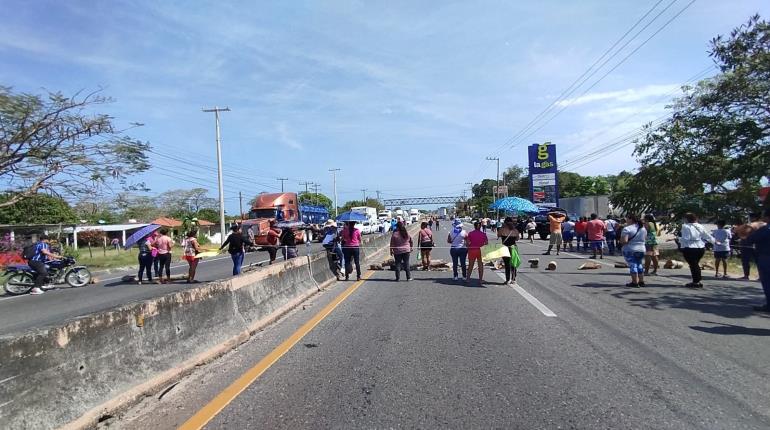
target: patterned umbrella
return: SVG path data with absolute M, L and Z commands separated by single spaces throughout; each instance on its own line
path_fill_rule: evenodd
M 507 212 L 535 214 L 539 212 L 539 208 L 534 204 L 528 200 L 517 197 L 507 197 L 495 201 L 490 207 L 490 209 L 497 209 Z
M 146 226 L 141 228 L 128 237 L 124 246 L 125 250 L 129 248 L 143 238 L 149 235 L 155 231 L 161 228 L 161 226 L 157 224 L 150 224 Z

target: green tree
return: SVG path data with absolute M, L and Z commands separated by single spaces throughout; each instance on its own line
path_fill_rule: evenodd
M 73 223 L 77 222 L 77 216 L 68 203 L 61 198 L 44 194 L 34 194 L 9 206 L 3 206 L 2 203 L 14 199 L 13 195 L 5 194 L 0 196 L 0 224 L 44 224 Z
M 143 184 L 129 184 L 126 179 L 133 174 L 145 171 L 151 166 L 145 152 L 150 149 L 150 145 L 131 138 L 113 124 L 113 118 L 105 114 L 92 113 L 94 109 L 111 101 L 97 92 L 66 97 L 59 93 L 49 93 L 45 96 L 14 92 L 8 87 L 0 86 L 0 174 L 7 185 L 10 198 L 0 202 L 0 206 L 11 206 L 44 190 L 48 190 L 58 195 L 70 194 L 74 196 L 91 195 L 116 182 L 126 188 L 144 188 Z
M 196 217 L 200 220 L 206 220 L 211 222 L 218 223 L 219 221 L 219 212 L 217 209 L 207 208 L 203 208 L 196 213 Z
M 298 194 L 298 198 L 301 203 L 308 204 L 324 206 L 324 207 L 331 212 L 333 211 L 333 203 L 331 199 L 323 194 L 319 193 L 317 194 L 310 192 L 302 192 Z
M 695 87 L 683 87 L 684 94 L 673 102 L 671 118 L 657 126 L 647 125 L 645 135 L 636 145 L 634 153 L 642 167 L 625 188 L 613 194 L 611 202 L 624 208 L 646 208 L 678 214 L 690 210 L 709 215 L 730 216 L 744 211 L 758 209 L 757 193 L 762 178 L 767 176 L 770 163 L 770 25 L 755 15 L 745 24 L 737 28 L 727 37 L 719 36 L 712 40 L 710 54 L 721 71 L 717 76 L 699 82 Z
M 368 198 L 365 202 L 358 200 L 354 200 L 346 202 L 340 209 L 340 213 L 341 212 L 349 211 L 352 207 L 358 207 L 363 206 L 374 207 L 378 212 L 384 209 L 382 203 L 377 200 L 372 198 Z

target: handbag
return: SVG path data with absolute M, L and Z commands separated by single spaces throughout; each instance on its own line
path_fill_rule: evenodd
M 423 240 L 423 235 L 424 234 L 420 233 L 420 239 L 421 239 L 420 243 L 420 247 L 423 248 L 431 248 L 435 246 L 435 245 L 431 236 L 427 236 L 428 238 L 427 240 Z

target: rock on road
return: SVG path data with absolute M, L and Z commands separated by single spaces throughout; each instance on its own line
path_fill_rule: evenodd
M 414 281 L 395 283 L 392 271 L 376 271 L 349 297 L 208 423 L 207 429 L 258 428 L 565 428 L 770 429 L 770 390 L 766 361 L 770 353 L 770 317 L 752 312 L 751 305 L 762 301 L 759 283 L 710 280 L 704 290 L 683 289 L 687 271 L 663 271 L 665 275 L 648 279 L 647 289 L 626 289 L 627 271 L 610 267 L 617 258 L 604 258 L 601 270 L 576 271 L 584 255 L 540 256 L 545 242 L 520 242 L 521 259 L 541 257 L 541 269 L 522 267 L 517 281 L 524 293 L 503 284 L 500 275 L 486 269 L 484 287 L 453 281 L 451 272 L 414 272 Z M 352 283 L 338 282 L 224 357 L 196 371 L 158 399 L 154 396 L 108 424 L 121 428 L 177 428 L 290 335 Z M 559 267 L 554 273 L 542 270 L 546 259 L 557 260 Z M 549 317 L 524 296 L 528 295 L 556 315 Z M 434 249 L 434 258 L 448 259 L 447 249 Z

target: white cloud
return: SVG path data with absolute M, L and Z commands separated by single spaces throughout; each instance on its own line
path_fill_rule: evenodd
M 562 100 L 556 103 L 557 106 L 570 106 L 600 101 L 606 101 L 626 103 L 633 102 L 655 97 L 658 97 L 670 94 L 673 96 L 682 84 L 666 84 L 664 85 L 649 85 L 642 87 L 616 91 L 592 93 L 569 99 Z
M 292 137 L 289 131 L 288 126 L 285 122 L 282 121 L 275 124 L 275 126 L 278 136 L 279 141 L 286 146 L 290 148 L 299 150 L 303 149 L 302 144 Z

